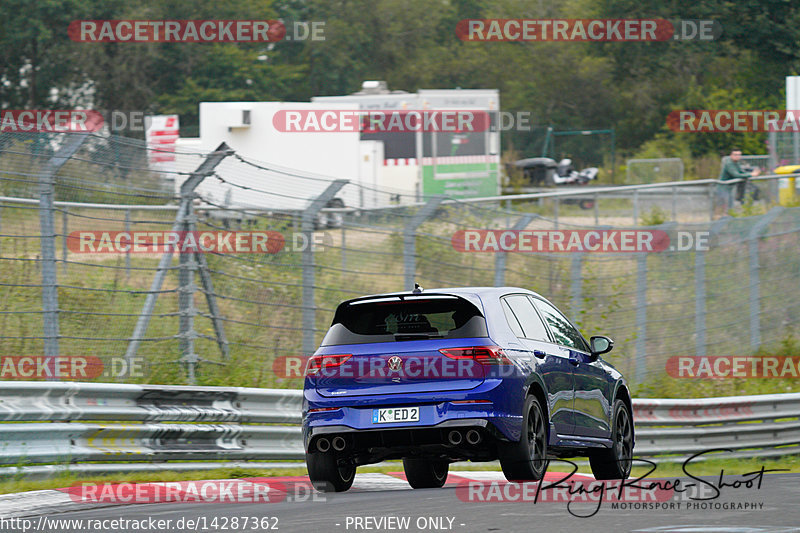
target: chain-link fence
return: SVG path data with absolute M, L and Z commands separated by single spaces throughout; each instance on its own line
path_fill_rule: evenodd
M 465 230 L 612 230 L 616 217 L 586 217 L 579 206 L 562 205 L 555 219 L 551 207 L 536 200 L 476 202 L 434 197 L 422 201 L 350 182 L 299 173 L 243 158 L 224 145 L 212 153 L 179 152 L 173 172 L 151 170 L 145 143 L 118 137 L 7 134 L 0 139 L 0 354 L 70 356 L 91 354 L 109 364 L 138 364 L 139 371 L 118 379 L 134 382 L 293 387 L 301 382 L 278 371 L 278 360 L 309 355 L 321 341 L 339 301 L 361 295 L 409 289 L 416 282 L 427 288 L 454 286 L 520 286 L 540 292 L 570 315 L 585 335 L 608 334 L 618 343 L 607 358 L 638 384 L 663 375 L 667 358 L 677 355 L 746 355 L 758 348 L 773 348 L 800 324 L 800 209 L 775 208 L 761 216 L 709 218 L 707 208 L 699 219 L 690 217 L 646 228 L 666 232 L 674 243 L 708 233 L 709 248 L 692 244 L 655 253 L 563 252 L 517 253 L 484 246 L 480 252 L 465 252 L 455 237 Z M 112 242 L 118 234 L 172 232 L 227 232 L 231 230 L 265 233 L 278 244 L 264 253 L 243 253 L 241 248 L 217 247 L 207 253 L 137 253 Z M 292 175 L 295 187 L 274 191 L 269 175 Z M 363 195 L 372 195 L 378 208 L 352 208 Z M 236 190 L 240 198 L 234 203 L 223 189 L 214 194 L 214 183 Z M 110 234 L 104 250 L 102 238 L 86 243 L 82 235 Z

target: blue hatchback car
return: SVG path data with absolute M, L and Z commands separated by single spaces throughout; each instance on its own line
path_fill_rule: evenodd
M 357 466 L 402 458 L 408 483 L 415 488 L 441 487 L 445 482 L 451 461 L 499 461 L 506 478 L 513 481 L 541 480 L 551 457 L 588 456 L 596 479 L 624 479 L 629 476 L 634 442 L 631 397 L 623 376 L 600 357 L 614 346 L 608 337 L 594 336 L 588 343 L 573 324 L 555 306 L 537 293 L 519 288 L 475 287 L 425 290 L 367 296 L 341 302 L 319 349 L 308 361 L 304 381 L 303 432 L 308 472 L 313 485 L 323 491 L 344 491 L 351 487 Z

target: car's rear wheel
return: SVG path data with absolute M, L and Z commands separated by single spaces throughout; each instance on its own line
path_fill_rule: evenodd
M 406 478 L 411 487 L 415 489 L 426 488 L 441 488 L 445 483 L 448 475 L 449 467 L 449 462 L 441 460 L 432 460 L 406 457 L 402 459 Z
M 598 480 L 605 480 L 628 479 L 631 470 L 633 451 L 633 424 L 629 409 L 623 400 L 617 399 L 614 404 L 612 431 L 612 445 L 610 449 L 594 453 L 589 457 L 591 467 L 594 477 Z
M 521 438 L 518 442 L 499 442 L 499 455 L 502 470 L 507 480 L 512 481 L 537 481 L 543 478 L 548 465 L 547 454 L 547 426 L 542 407 L 537 398 L 533 396 L 528 396 L 525 401 L 523 413 L 523 426 Z
M 348 490 L 353 484 L 356 469 L 355 465 L 339 464 L 336 455 L 332 453 L 322 453 L 317 452 L 306 454 L 306 461 L 309 477 L 314 488 L 322 492 L 342 492 Z

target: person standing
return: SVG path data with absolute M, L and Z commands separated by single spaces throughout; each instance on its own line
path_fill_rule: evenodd
M 738 179 L 744 180 L 734 184 L 728 185 L 732 188 L 729 191 L 728 198 L 732 198 L 733 194 L 732 186 L 735 185 L 736 189 L 736 195 L 735 197 L 738 202 L 743 202 L 747 180 L 748 178 L 757 176 L 761 173 L 759 169 L 749 171 L 742 169 L 740 162 L 742 155 L 740 148 L 735 148 L 730 152 L 730 157 L 723 167 L 720 177 L 720 181 L 728 181 Z

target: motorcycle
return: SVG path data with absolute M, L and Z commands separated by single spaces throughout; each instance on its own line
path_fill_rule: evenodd
M 518 160 L 509 165 L 522 170 L 526 181 L 533 186 L 549 185 L 584 186 L 597 179 L 599 168 L 591 167 L 579 171 L 575 170 L 571 159 L 566 158 L 557 163 L 553 159 L 541 157 Z M 577 204 L 583 209 L 592 209 L 594 205 L 594 199 L 578 199 L 569 198 L 561 201 L 565 204 Z
M 589 167 L 579 171 L 575 170 L 571 159 L 565 158 L 558 163 L 556 170 L 552 177 L 554 184 L 559 185 L 586 185 L 591 181 L 596 179 L 599 171 L 598 167 Z

